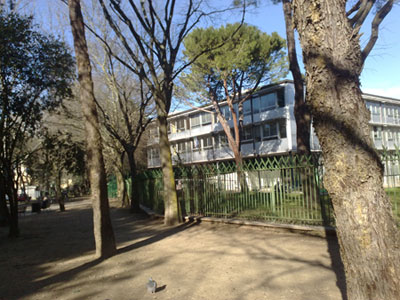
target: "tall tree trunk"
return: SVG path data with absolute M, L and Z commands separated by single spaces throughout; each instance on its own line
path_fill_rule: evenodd
M 58 171 L 57 171 L 55 184 L 56 186 L 56 199 L 59 204 L 60 210 L 62 212 L 66 211 L 65 210 L 65 200 L 62 194 L 61 189 L 61 183 L 62 171 L 60 170 Z
M 126 186 L 125 181 L 123 174 L 120 170 L 116 170 L 115 174 L 117 182 L 117 197 L 118 201 L 121 205 L 121 207 L 128 207 L 129 205 L 129 198 L 128 198 Z
M 399 287 L 400 277 L 400 245 L 399 234 L 391 210 L 391 204 L 383 188 L 383 167 L 376 152 L 370 135 L 369 114 L 361 95 L 359 78 L 362 68 L 362 61 L 358 35 L 351 28 L 346 16 L 345 1 L 339 0 L 302 1 L 294 0 L 294 17 L 303 51 L 303 57 L 307 73 L 307 100 L 312 112 L 316 132 L 322 148 L 325 168 L 324 183 L 332 199 L 335 213 L 337 230 L 345 272 L 349 299 L 383 299 L 387 300 L 400 299 Z
M 18 237 L 20 232 L 19 233 L 18 211 L 18 197 L 17 190 L 18 189 L 14 188 L 14 183 L 11 176 L 11 178 L 6 178 L 6 187 L 7 193 L 9 197 L 10 211 L 9 235 L 10 238 L 14 238 Z M 14 174 L 12 170 L 10 169 L 9 168 L 7 174 Z
M 129 149 L 126 151 L 127 155 L 130 169 L 130 180 L 131 178 L 130 187 L 130 194 L 131 208 L 131 212 L 136 213 L 137 213 L 141 212 L 139 200 L 139 197 L 137 197 L 138 193 L 136 191 L 136 174 L 137 176 L 136 163 L 134 157 L 134 153 L 133 149 Z
M 91 69 L 86 40 L 85 36 L 83 18 L 79 0 L 68 0 L 70 20 L 73 37 L 78 69 L 80 88 L 80 96 L 85 122 L 85 128 L 87 140 L 87 154 L 90 173 L 90 181 L 92 198 L 93 212 L 94 234 L 96 247 L 96 256 L 103 258 L 110 257 L 116 253 L 116 248 L 114 235 L 110 216 L 109 207 L 106 176 L 102 151 L 102 143 L 99 128 L 98 118 L 91 74 Z
M 159 109 L 158 114 L 159 129 L 160 143 L 159 141 L 162 168 L 163 176 L 163 184 L 164 188 L 163 190 L 165 211 L 164 214 L 164 221 L 166 225 L 173 225 L 183 222 L 181 212 L 179 205 L 177 196 L 171 156 L 170 145 L 168 138 L 167 127 L 167 114 L 162 112 Z
M 283 8 L 285 20 L 287 42 L 289 63 L 289 68 L 293 76 L 295 92 L 294 114 L 296 122 L 296 131 L 297 153 L 300 154 L 309 154 L 311 149 L 310 144 L 311 115 L 304 97 L 304 83 L 298 62 L 295 43 L 293 21 L 291 0 L 283 0 Z
M 9 210 L 7 207 L 6 198 L 6 194 L 5 181 L 2 173 L 0 173 L 0 226 L 4 226 L 9 225 L 10 219 L 10 215 Z
M 124 162 L 124 158 L 126 153 L 126 151 L 119 153 L 119 158 L 117 161 L 117 165 L 115 169 L 115 174 L 117 182 L 117 198 L 122 207 L 126 208 L 129 207 L 129 198 L 127 190 L 127 186 L 125 180 L 123 169 Z

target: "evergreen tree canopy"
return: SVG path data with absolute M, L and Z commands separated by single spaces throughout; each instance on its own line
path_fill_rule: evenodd
M 34 30 L 31 17 L 22 17 L 13 13 L 6 14 L 4 11 L 0 11 L 0 102 L 1 122 L 5 125 L 2 129 L 14 131 L 9 127 L 21 123 L 26 130 L 34 130 L 44 110 L 50 109 L 59 103 L 63 98 L 71 96 L 71 86 L 74 75 L 74 60 L 65 44 L 50 36 L 46 36 Z
M 183 84 L 192 91 L 199 92 L 203 91 L 208 93 L 208 88 L 212 87 L 220 98 L 226 96 L 222 91 L 224 80 L 230 88 L 230 92 L 238 92 L 238 89 L 251 89 L 259 84 L 274 81 L 285 76 L 287 71 L 285 54 L 284 50 L 286 41 L 275 32 L 270 35 L 261 31 L 256 27 L 244 23 L 236 33 L 235 32 L 240 24 L 228 24 L 217 29 L 213 27 L 205 28 L 207 29 L 199 28 L 192 31 L 183 42 L 185 47 L 184 54 L 185 58 L 189 61 L 196 57 L 199 53 L 222 43 L 226 41 L 223 46 L 202 55 L 191 66 L 191 73 L 182 75 Z

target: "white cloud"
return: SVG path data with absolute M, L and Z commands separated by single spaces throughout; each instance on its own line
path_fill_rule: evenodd
M 393 98 L 400 99 L 400 87 L 392 87 L 388 88 L 366 88 L 362 89 L 362 92 L 366 93 L 380 96 L 384 96 Z

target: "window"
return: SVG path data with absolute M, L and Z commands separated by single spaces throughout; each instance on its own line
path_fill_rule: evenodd
M 260 142 L 261 140 L 261 127 L 262 126 L 258 125 L 254 127 L 253 126 L 253 131 L 254 141 L 256 142 Z
M 252 131 L 252 127 L 250 126 L 248 126 L 243 128 L 243 137 L 242 142 L 244 143 L 248 142 L 252 142 L 253 138 Z
M 175 133 L 177 132 L 176 123 L 175 121 L 171 121 L 169 125 L 169 129 L 168 133 Z
M 181 132 L 185 131 L 185 119 L 181 118 L 183 119 L 180 119 L 176 120 L 176 122 L 177 132 Z
M 265 111 L 273 109 L 276 107 L 276 93 L 271 93 L 261 96 L 260 101 L 260 107 L 261 111 Z
M 221 108 L 221 112 L 223 116 L 224 116 L 226 120 L 230 120 L 232 117 L 231 118 L 231 113 L 228 106 L 227 105 L 222 107 Z
M 373 114 L 375 115 L 379 115 L 380 114 L 378 105 L 373 105 Z
M 184 142 L 180 142 L 176 145 L 178 146 L 177 149 L 177 153 L 186 153 L 188 149 L 186 141 L 182 141 Z
M 200 126 L 200 114 L 196 114 L 198 115 L 194 115 L 190 117 L 191 123 L 191 128 L 195 128 Z
M 225 133 L 223 132 L 221 133 L 217 136 L 217 147 L 222 148 L 229 146 L 228 139 Z
M 151 139 L 158 138 L 159 138 L 159 132 L 158 127 L 153 127 L 149 129 L 149 135 Z
M 159 149 L 157 148 L 150 148 L 148 151 L 148 156 L 149 160 L 154 162 L 154 161 L 159 159 L 160 155 L 159 157 Z
M 285 100 L 284 96 L 285 90 L 286 89 L 282 88 L 277 91 L 277 103 L 279 107 L 284 107 L 285 105 Z
M 211 124 L 211 114 L 209 113 L 203 113 L 201 117 L 202 121 L 202 125 L 206 125 Z
M 394 137 L 393 139 L 393 132 L 392 131 L 388 131 L 387 133 L 388 135 L 388 139 L 389 141 L 393 141 Z
M 279 137 L 282 138 L 287 138 L 286 127 L 286 120 L 284 119 L 282 119 L 278 121 L 279 129 Z
M 390 117 L 394 116 L 393 115 L 393 108 L 387 108 L 387 115 Z
M 206 136 L 201 138 L 202 142 L 203 149 L 208 149 L 212 148 L 212 137 L 210 136 Z
M 276 123 L 266 123 L 262 125 L 262 129 L 263 139 L 267 139 L 276 138 L 277 136 L 277 128 Z
M 193 151 L 199 151 L 200 149 L 200 142 L 198 138 L 196 137 L 194 137 L 192 143 L 192 147 Z
M 243 104 L 243 112 L 244 116 L 251 115 L 251 102 L 250 100 L 246 100 Z
M 253 109 L 253 114 L 258 114 L 260 111 L 260 97 L 256 97 L 252 99 Z
M 379 128 L 374 126 L 373 129 L 373 134 L 374 140 L 381 140 L 382 135 L 381 132 L 381 128 Z

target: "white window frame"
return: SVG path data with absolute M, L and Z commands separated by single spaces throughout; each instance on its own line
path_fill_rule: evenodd
M 379 106 L 375 104 L 373 106 L 373 112 L 371 112 L 375 115 L 380 115 L 380 113 Z
M 157 127 L 151 127 L 149 130 L 149 134 L 150 138 L 155 138 L 155 139 L 159 138 L 159 128 Z
M 269 122 L 261 124 L 262 141 L 263 140 L 269 140 L 277 138 L 279 138 L 278 131 L 278 127 L 276 122 L 274 123 Z M 267 126 L 265 125 L 269 126 L 269 135 L 267 136 L 263 135 L 265 134 L 264 126 Z M 275 129 L 275 134 L 271 134 L 272 130 L 270 130 L 274 127 Z
M 190 117 L 190 122 L 191 128 L 197 128 L 201 126 L 201 114 L 195 114 Z M 198 123 L 197 124 L 193 124 L 194 119 L 195 120 L 198 120 Z
M 221 132 L 223 133 L 218 134 L 217 139 L 218 137 L 218 146 L 216 147 L 220 148 L 224 148 L 229 147 L 229 143 L 228 138 L 225 133 L 226 132 Z
M 204 126 L 208 125 L 212 123 L 212 118 L 211 113 L 207 113 L 205 112 L 201 114 L 201 125 Z
M 200 151 L 201 149 L 201 140 L 197 137 L 193 137 L 192 144 L 192 150 L 195 151 Z
M 393 133 L 391 130 L 388 130 L 387 133 L 388 141 L 393 141 L 394 140 Z
M 184 118 L 179 118 L 181 119 L 176 119 L 176 131 L 179 132 L 184 132 L 186 130 L 186 126 L 185 122 L 186 123 Z M 180 126 L 183 124 L 183 127 Z
M 382 140 L 382 131 L 380 127 L 378 127 L 374 126 L 373 129 L 373 139 L 376 140 Z
M 206 136 L 201 137 L 201 145 L 203 150 L 205 150 L 212 149 L 213 145 L 213 143 L 212 136 L 210 135 Z M 205 141 L 209 141 L 211 143 L 209 143 Z

